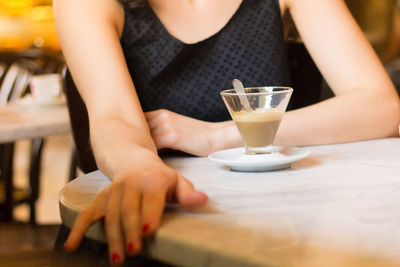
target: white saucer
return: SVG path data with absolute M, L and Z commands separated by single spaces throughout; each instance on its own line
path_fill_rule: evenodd
M 268 171 L 282 169 L 290 167 L 291 163 L 295 162 L 306 157 L 310 154 L 310 151 L 303 148 L 289 147 L 275 147 L 277 151 L 276 153 L 268 154 L 246 155 L 244 147 L 236 148 L 218 151 L 210 154 L 208 157 L 212 161 L 220 163 L 227 166 L 234 171 L 253 172 Z

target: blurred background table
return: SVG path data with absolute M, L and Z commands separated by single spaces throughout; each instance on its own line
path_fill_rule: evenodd
M 146 240 L 144 250 L 147 255 L 164 262 L 179 266 L 340 266 L 400 266 L 400 156 L 400 137 L 352 143 L 310 147 L 311 154 L 308 158 L 293 164 L 291 169 L 270 172 L 252 173 L 233 172 L 205 158 L 171 158 L 166 160 L 167 164 L 176 169 L 193 182 L 198 189 L 207 193 L 209 197 L 209 205 L 197 213 L 186 212 L 177 207 L 167 207 L 159 230 L 155 236 Z M 67 227 L 71 227 L 78 213 L 90 203 L 98 192 L 110 184 L 111 180 L 98 171 L 78 178 L 66 185 L 60 195 L 60 206 L 62 221 Z M 87 231 L 87 237 L 105 242 L 103 222 L 97 222 Z
M 30 203 L 30 222 L 36 223 L 35 212 L 35 203 L 39 195 L 39 188 L 41 151 L 43 147 L 43 138 L 54 135 L 64 134 L 70 132 L 70 127 L 68 111 L 65 105 L 50 107 L 33 107 L 25 105 L 15 104 L 9 104 L 4 106 L 0 106 L 0 144 L 3 144 L 3 153 L 8 156 L 0 159 L 1 165 L 2 185 L 0 188 L 0 207 L 2 211 L 2 219 L 7 221 L 12 219 L 12 211 L 14 206 L 23 203 Z M 13 175 L 12 166 L 14 142 L 22 139 L 32 139 L 31 160 L 29 174 L 29 180 L 30 188 L 23 190 L 15 190 L 13 183 Z
M 30 139 L 68 133 L 70 132 L 70 125 L 67 107 L 65 105 L 50 107 L 33 107 L 16 104 L 10 104 L 5 106 L 0 106 L 0 143 L 7 143 L 17 141 L 21 139 Z

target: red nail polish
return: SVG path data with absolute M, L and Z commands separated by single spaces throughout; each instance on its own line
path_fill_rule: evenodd
M 118 254 L 117 253 L 113 253 L 115 254 L 112 254 L 112 259 L 111 257 L 112 264 L 116 264 L 120 263 L 120 258 Z
M 149 224 L 144 224 L 142 230 L 143 234 L 146 234 L 149 229 Z
M 67 250 L 69 246 L 69 242 L 67 241 L 66 240 L 63 246 L 63 249 L 66 250 Z
M 130 243 L 129 243 L 127 248 L 127 252 L 130 253 L 134 251 L 134 243 L 132 242 Z

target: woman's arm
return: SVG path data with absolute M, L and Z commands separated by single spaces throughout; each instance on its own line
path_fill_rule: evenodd
M 76 249 L 87 228 L 96 220 L 105 217 L 106 232 L 109 246 L 110 259 L 112 263 L 123 262 L 126 253 L 130 257 L 140 251 L 142 237 L 154 233 L 158 225 L 166 200 L 177 201 L 185 207 L 192 208 L 204 205 L 207 199 L 205 195 L 195 191 L 192 185 L 178 173 L 164 164 L 157 155 L 157 150 L 153 141 L 127 68 L 119 40 L 123 25 L 123 8 L 114 0 L 55 0 L 54 6 L 57 30 L 66 60 L 88 110 L 90 126 L 91 141 L 97 164 L 106 175 L 113 179 L 113 183 L 98 195 L 94 202 L 78 216 L 67 242 L 66 250 Z
M 345 142 L 384 137 L 397 136 L 400 119 L 400 109 L 399 98 L 390 79 L 372 48 L 349 12 L 343 0 L 325 0 L 321 1 L 307 0 L 281 0 L 281 6 L 289 8 L 306 47 L 324 77 L 334 92 L 336 97 L 317 104 L 287 113 L 283 120 L 276 140 L 277 144 L 290 145 L 312 145 Z

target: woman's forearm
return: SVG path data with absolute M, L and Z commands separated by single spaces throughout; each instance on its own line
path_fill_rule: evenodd
M 375 92 L 364 90 L 354 90 L 347 93 L 308 107 L 286 113 L 280 127 L 276 138 L 275 143 L 279 145 L 315 145 L 337 143 L 388 137 L 398 135 L 398 126 L 400 122 L 400 106 L 398 97 L 392 90 L 383 90 L 382 94 L 376 87 Z
M 380 61 L 346 6 L 345 1 L 281 0 L 288 7 L 306 47 L 324 78 L 337 96 L 333 98 L 315 105 L 286 113 L 276 139 L 276 144 L 291 145 L 314 145 L 353 141 L 392 136 L 397 135 L 400 114 L 399 105 L 399 99 L 391 82 Z

